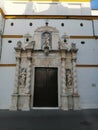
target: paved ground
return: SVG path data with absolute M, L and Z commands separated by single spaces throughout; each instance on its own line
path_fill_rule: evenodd
M 16 111 L 18 112 L 5 110 L 0 110 L 0 130 L 98 130 L 98 109 L 96 110 L 90 110 L 72 111 L 67 111 L 69 112 L 58 110 L 32 110 L 28 112 Z

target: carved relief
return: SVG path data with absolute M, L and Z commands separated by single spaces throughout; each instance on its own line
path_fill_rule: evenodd
M 25 68 L 20 68 L 19 77 L 19 85 L 25 86 L 26 85 L 26 81 L 27 69 Z
M 70 69 L 67 69 L 66 72 L 66 85 L 68 89 L 70 89 L 72 85 L 72 74 Z

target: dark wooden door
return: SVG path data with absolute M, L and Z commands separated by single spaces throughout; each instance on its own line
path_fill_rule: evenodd
M 57 107 L 58 105 L 58 91 L 57 76 L 57 69 L 55 68 L 36 68 L 35 71 L 35 79 L 34 94 L 34 106 L 37 107 Z

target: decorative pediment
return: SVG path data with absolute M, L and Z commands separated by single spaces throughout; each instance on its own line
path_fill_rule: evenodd
M 59 33 L 59 32 L 55 27 L 47 26 L 42 26 L 38 28 L 34 31 L 37 32 L 46 32 L 46 31 L 50 32 Z
M 42 26 L 36 29 L 34 33 L 34 41 L 36 42 L 35 49 L 38 50 L 44 50 L 44 47 L 48 46 L 49 50 L 57 50 L 58 48 L 59 35 L 59 31 L 54 27 L 49 26 L 45 25 L 47 26 Z

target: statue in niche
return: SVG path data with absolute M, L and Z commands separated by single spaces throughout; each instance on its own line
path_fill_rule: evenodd
M 46 32 L 42 34 L 42 46 L 40 47 L 44 48 L 46 47 L 50 48 L 51 46 L 51 36 L 49 32 Z
M 70 89 L 72 85 L 72 76 L 71 71 L 72 70 L 68 69 L 66 71 L 66 84 L 67 88 L 69 88 Z
M 26 68 L 21 68 L 20 70 L 19 79 L 19 83 L 20 85 L 25 86 L 26 84 Z

